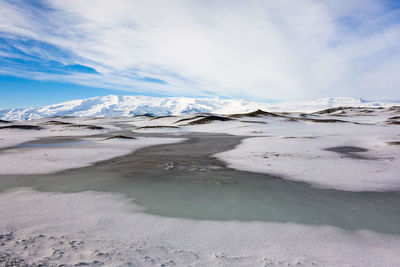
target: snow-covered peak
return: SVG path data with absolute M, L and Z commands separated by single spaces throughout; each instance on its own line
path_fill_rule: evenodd
M 360 105 L 358 104 L 363 103 L 368 102 L 360 98 L 350 97 L 332 97 L 328 98 L 323 98 L 315 100 L 313 101 L 320 104 L 322 103 L 329 104 L 335 104 L 348 106 L 349 105 Z
M 342 106 L 367 107 L 386 107 L 400 104 L 396 103 L 370 102 L 358 98 L 344 97 L 337 97 L 320 99 L 308 102 L 284 103 L 260 103 L 241 100 L 210 98 L 195 98 L 179 97 L 161 98 L 145 96 L 126 96 L 108 95 L 110 96 L 96 97 L 70 101 L 38 108 L 28 108 L 4 110 L 0 110 L 0 119 L 7 120 L 26 120 L 43 118 L 47 117 L 64 116 L 89 117 L 100 116 L 129 116 L 142 115 L 146 114 L 155 116 L 176 115 L 199 113 L 208 113 L 225 114 L 242 113 L 254 111 L 258 109 L 274 111 L 315 111 L 327 108 Z

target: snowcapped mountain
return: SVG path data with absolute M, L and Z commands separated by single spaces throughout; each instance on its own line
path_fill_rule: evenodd
M 89 117 L 100 116 L 130 116 L 147 114 L 156 116 L 189 114 L 194 113 L 206 113 L 227 114 L 249 112 L 259 109 L 275 111 L 315 111 L 327 108 L 342 106 L 367 107 L 386 107 L 400 104 L 398 103 L 372 102 L 365 101 L 359 98 L 337 97 L 320 99 L 308 102 L 284 103 L 260 103 L 241 100 L 233 100 L 213 98 L 191 98 L 181 97 L 161 98 L 142 96 L 123 96 L 109 95 L 111 96 L 95 97 L 86 99 L 70 101 L 38 108 L 26 108 L 18 109 L 0 110 L 0 119 L 7 120 L 26 120 L 43 118 L 47 117 L 64 116 Z
M 314 101 L 303 102 L 283 103 L 275 104 L 270 107 L 272 110 L 283 111 L 294 111 L 309 112 L 321 110 L 329 108 L 340 107 L 340 106 L 347 107 L 371 107 L 369 108 L 378 107 L 388 107 L 392 106 L 399 105 L 399 103 L 393 102 L 385 102 L 367 101 L 360 98 L 348 97 L 331 97 L 329 98 L 324 98 L 313 100 Z
M 319 103 L 328 104 L 326 103 L 333 104 L 348 104 L 352 105 L 357 104 L 364 103 L 368 102 L 360 98 L 348 97 L 332 97 L 330 98 L 325 98 L 319 99 L 312 101 L 315 103 Z

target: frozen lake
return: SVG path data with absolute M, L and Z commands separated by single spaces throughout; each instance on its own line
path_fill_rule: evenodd
M 132 154 L 97 163 L 93 166 L 64 171 L 56 174 L 36 175 L 4 175 L 0 177 L 0 189 L 4 190 L 19 187 L 31 187 L 39 191 L 54 192 L 67 192 L 98 191 L 123 193 L 143 208 L 146 213 L 170 217 L 187 218 L 202 220 L 228 220 L 251 221 L 290 222 L 311 225 L 328 225 L 351 230 L 364 229 L 382 233 L 400 234 L 400 194 L 396 192 L 349 192 L 337 190 L 316 188 L 304 183 L 289 181 L 270 175 L 233 170 L 211 155 L 234 148 L 244 137 L 215 134 L 190 133 L 179 137 L 189 138 L 184 143 L 161 145 L 144 148 Z M 18 146 L 25 148 L 32 148 L 49 145 L 44 140 Z M 51 140 L 52 145 L 79 145 L 79 141 L 72 141 L 58 143 Z M 157 137 L 170 135 L 152 134 Z

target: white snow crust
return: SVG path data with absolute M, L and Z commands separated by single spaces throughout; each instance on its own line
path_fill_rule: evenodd
M 277 137 L 263 137 L 246 139 L 233 150 L 217 154 L 216 156 L 226 162 L 230 167 L 241 170 L 279 175 L 285 179 L 309 183 L 319 187 L 350 191 L 400 191 L 400 152 L 398 148 L 387 144 L 378 139 L 359 138 L 323 137 L 310 138 L 306 136 L 293 138 Z M 348 146 L 361 145 L 370 151 L 355 154 L 365 156 L 365 158 L 353 158 L 349 156 L 334 152 L 323 150 L 330 147 L 350 145 Z
M 179 142 L 185 140 L 182 138 L 142 138 L 122 140 L 113 139 L 109 140 L 99 139 L 90 139 L 86 138 L 81 140 L 87 142 L 80 142 L 66 146 L 23 148 L 14 149 L 0 153 L 0 175 L 9 174 L 40 174 L 57 172 L 63 170 L 88 166 L 97 162 L 128 154 L 148 146 Z
M 229 221 L 200 221 L 162 217 L 145 214 L 129 200 L 117 194 L 88 192 L 66 194 L 56 193 L 42 193 L 25 189 L 20 189 L 0 194 L 0 232 L 3 244 L 0 253 L 0 259 L 8 254 L 14 256 L 14 262 L 22 261 L 26 263 L 44 263 L 48 265 L 67 264 L 121 266 L 335 266 L 399 266 L 400 236 L 381 234 L 363 230 L 349 231 L 327 226 L 307 226 L 290 223 L 249 222 Z
M 11 265 L 36 264 L 53 265 L 158 266 L 314 266 L 399 266 L 400 237 L 396 235 L 380 234 L 365 230 L 351 231 L 328 226 L 306 225 L 287 223 L 224 221 L 201 221 L 163 217 L 146 214 L 142 208 L 120 194 L 92 192 L 70 193 L 65 194 L 37 192 L 30 189 L 16 189 L 0 193 L 0 263 L 7 260 Z M 0 129 L 0 174 L 14 174 L 45 173 L 84 166 L 106 159 L 133 152 L 141 147 L 165 143 L 180 142 L 184 138 L 169 138 L 105 139 L 94 135 L 111 133 L 127 125 L 135 132 L 142 133 L 161 132 L 179 135 L 190 132 L 225 133 L 247 137 L 235 149 L 214 155 L 233 168 L 255 172 L 275 174 L 285 179 L 305 182 L 320 187 L 351 191 L 400 191 L 399 125 L 388 123 L 397 120 L 398 109 L 384 109 L 367 111 L 354 109 L 336 111 L 329 115 L 292 113 L 279 117 L 264 116 L 258 117 L 244 117 L 198 125 L 186 125 L 200 118 L 187 114 L 182 116 L 158 118 L 143 116 L 124 118 L 60 118 L 23 121 L 3 125 L 41 125 L 41 130 Z M 9 148 L 29 141 L 57 136 L 84 141 L 64 146 L 46 146 Z M 347 146 L 362 148 L 366 151 L 344 154 L 325 149 Z M 93 125 L 104 127 L 100 129 L 49 124 L 50 119 L 80 125 Z M 345 122 L 315 122 L 315 120 L 335 119 Z M 164 128 L 159 126 L 168 126 L 177 128 Z

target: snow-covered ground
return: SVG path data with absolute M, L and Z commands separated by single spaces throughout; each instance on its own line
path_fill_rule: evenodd
M 133 139 L 113 139 L 107 140 L 103 138 L 86 138 L 71 142 L 71 144 L 66 143 L 56 144 L 41 144 L 34 147 L 37 149 L 30 149 L 33 147 L 23 147 L 6 151 L 0 154 L 0 175 L 9 174 L 38 174 L 58 172 L 63 170 L 88 166 L 94 163 L 124 155 L 131 153 L 141 148 L 148 146 L 179 142 L 183 140 L 182 138 L 139 138 Z
M 0 129 L 0 148 L 10 146 L 41 138 L 55 136 L 81 136 L 80 141 L 86 141 L 64 146 L 22 147 L 15 149 L 5 150 L 0 154 L 1 174 L 34 173 L 44 173 L 88 165 L 92 163 L 132 152 L 141 147 L 168 142 L 177 142 L 181 139 L 153 139 L 149 138 L 104 140 L 98 137 L 90 138 L 90 135 L 109 133 L 120 129 L 119 124 L 132 129 L 134 133 L 169 133 L 178 137 L 182 134 L 192 132 L 226 133 L 248 137 L 237 148 L 214 155 L 232 167 L 241 170 L 274 174 L 287 179 L 309 183 L 315 186 L 354 191 L 375 191 L 398 190 L 400 186 L 400 154 L 398 142 L 400 141 L 399 128 L 399 108 L 369 108 L 357 109 L 348 108 L 310 114 L 298 113 L 281 113 L 277 114 L 261 113 L 252 113 L 236 116 L 210 117 L 206 114 L 191 114 L 179 116 L 152 117 L 146 116 L 138 116 L 131 118 L 54 118 L 8 123 L 2 123 L 3 127 L 11 125 L 39 126 L 41 130 L 11 129 Z
M 384 191 L 391 190 L 398 191 L 400 187 L 400 152 L 398 143 L 400 139 L 398 122 L 399 109 L 367 109 L 348 109 L 327 114 L 306 114 L 298 113 L 286 114 L 279 117 L 264 116 L 254 117 L 241 117 L 234 120 L 195 125 L 187 125 L 200 119 L 192 115 L 186 115 L 183 122 L 180 117 L 168 117 L 155 120 L 142 118 L 134 124 L 139 126 L 135 132 L 160 132 L 167 131 L 179 134 L 187 132 L 202 132 L 225 133 L 250 137 L 242 142 L 236 149 L 214 155 L 224 161 L 232 168 L 248 171 L 275 174 L 287 179 L 309 183 L 318 187 L 331 188 L 350 191 Z M 158 128 L 161 126 L 173 126 L 178 128 Z M 152 125 L 152 128 L 144 128 L 144 125 Z
M 4 125 L 7 126 L 13 125 L 24 126 L 36 126 L 41 128 L 39 130 L 19 129 L 0 129 L 0 148 L 4 149 L 0 154 L 0 175 L 13 174 L 30 174 L 51 173 L 73 168 L 88 166 L 94 163 L 104 160 L 128 154 L 147 146 L 179 142 L 183 140 L 182 138 L 145 138 L 139 137 L 134 139 L 122 138 L 114 138 L 108 139 L 104 137 L 95 137 L 95 135 L 111 133 L 121 129 L 108 123 L 116 120 L 114 119 L 102 119 L 99 121 L 95 119 L 84 120 L 74 118 L 55 119 L 43 119 L 27 122 L 21 122 Z M 50 137 L 58 137 L 60 140 L 56 142 L 31 144 L 20 145 L 21 144 Z M 68 138 L 63 142 L 63 137 Z
M 115 193 L 84 192 L 67 194 L 37 192 L 30 189 L 18 189 L 0 194 L 0 264 L 6 261 L 10 264 L 32 263 L 52 265 L 65 264 L 113 265 L 152 266 L 286 266 L 290 265 L 355 266 L 399 266 L 400 236 L 378 233 L 365 230 L 349 231 L 330 226 L 304 225 L 289 223 L 187 220 L 150 215 L 123 196 Z M 400 191 L 399 108 L 387 108 L 339 109 L 310 114 L 296 113 L 267 114 L 262 112 L 231 116 L 211 116 L 207 114 L 189 114 L 156 118 L 147 116 L 104 118 L 53 118 L 6 123 L 0 122 L 0 174 L 33 173 L 45 173 L 88 165 L 98 161 L 129 153 L 139 148 L 157 144 L 179 142 L 183 134 L 193 132 L 225 133 L 246 137 L 235 149 L 214 155 L 235 169 L 272 174 L 285 179 L 304 182 L 314 186 L 349 191 Z M 140 136 L 153 133 L 169 133 L 168 137 L 147 138 L 143 137 L 106 139 L 122 132 Z M 27 126 L 15 130 L 15 125 Z M 36 129 L 26 129 L 32 126 L 41 127 Z M 47 142 L 54 139 L 61 142 Z
M 33 122 L 19 121 L 15 123 L 0 123 L 0 127 L 7 127 L 11 125 L 30 126 L 37 126 L 41 128 L 40 130 L 12 129 L 1 129 L 0 138 L 0 149 L 3 148 L 10 147 L 26 142 L 46 137 L 57 136 L 79 136 L 77 135 L 85 136 L 94 135 L 108 132 L 116 130 L 117 128 L 111 125 L 104 125 L 102 124 L 98 126 L 103 128 L 93 129 L 88 129 L 85 127 L 71 127 L 67 124 L 63 125 L 43 125 L 49 120 L 37 120 Z M 69 119 L 67 120 L 58 120 L 61 121 L 68 121 L 68 123 L 73 123 L 77 119 Z M 81 124 L 88 125 L 84 122 L 80 121 L 76 124 L 81 125 Z
M 52 193 L 41 193 L 24 189 L 0 194 L 0 207 L 2 214 L 0 218 L 0 241 L 2 245 L 0 251 L 0 263 L 8 258 L 8 263 L 19 265 L 37 263 L 51 266 L 62 264 L 70 266 L 98 266 L 102 265 L 111 266 L 398 266 L 400 262 L 398 255 L 400 248 L 400 236 L 380 234 L 364 230 L 356 231 L 349 231 L 327 226 L 309 226 L 290 223 L 248 222 L 232 221 L 200 221 L 162 217 L 145 214 L 129 200 L 117 194 L 88 192 L 68 194 Z
M 87 98 L 89 99 L 75 100 L 48 106 L 36 108 L 27 108 L 0 110 L 0 119 L 7 120 L 28 120 L 59 116 L 91 117 L 96 116 L 128 116 L 150 114 L 155 116 L 176 115 L 199 113 L 229 114 L 249 112 L 259 109 L 281 112 L 287 111 L 292 112 L 296 111 L 307 112 L 342 106 L 363 107 L 387 107 L 396 105 L 400 105 L 399 103 L 382 102 L 366 101 L 358 98 L 346 97 L 338 97 L 319 99 L 312 101 L 305 102 L 281 103 L 260 103 L 241 100 L 236 100 L 212 98 L 189 98 L 181 97 L 161 98 L 142 96 L 122 96 L 110 95 L 110 96 Z
M 387 144 L 384 140 L 390 140 L 389 135 L 381 134 L 370 136 L 366 130 L 351 134 L 337 133 L 333 136 L 318 136 L 313 135 L 303 136 L 282 136 L 251 138 L 244 140 L 236 149 L 215 155 L 233 168 L 247 171 L 267 173 L 279 175 L 286 179 L 304 182 L 320 187 L 351 191 L 400 191 L 400 151 L 398 147 Z M 335 147 L 342 147 L 344 151 L 352 150 L 352 146 L 361 147 L 369 151 L 357 152 L 358 148 L 354 148 L 355 152 L 338 153 L 333 151 L 324 150 Z

